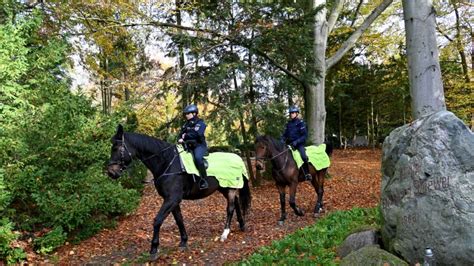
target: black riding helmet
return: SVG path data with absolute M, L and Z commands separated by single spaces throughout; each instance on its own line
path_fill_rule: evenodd
M 295 113 L 293 112 L 300 113 L 300 111 L 299 107 L 295 106 L 290 106 L 288 112 L 291 113 Z
M 183 109 L 183 114 L 195 113 L 198 114 L 198 109 L 196 105 L 192 104 L 187 106 L 186 106 L 184 110 Z

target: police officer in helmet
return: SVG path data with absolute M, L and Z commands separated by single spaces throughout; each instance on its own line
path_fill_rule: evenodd
M 185 143 L 189 149 L 193 154 L 194 161 L 200 175 L 199 188 L 202 189 L 208 189 L 207 175 L 203 157 L 207 152 L 207 145 L 204 134 L 206 127 L 206 125 L 203 120 L 198 118 L 198 109 L 196 105 L 192 104 L 186 107 L 183 111 L 186 119 L 186 123 L 182 127 L 180 132 L 178 136 L 178 143 Z
M 309 172 L 308 158 L 305 151 L 305 145 L 306 139 L 308 135 L 306 126 L 304 121 L 298 118 L 300 110 L 297 106 L 291 106 L 289 109 L 289 116 L 290 118 L 285 127 L 285 130 L 281 138 L 282 142 L 283 142 L 292 147 L 292 149 L 297 149 L 301 156 L 304 163 L 302 167 L 306 181 L 310 181 L 312 178 Z

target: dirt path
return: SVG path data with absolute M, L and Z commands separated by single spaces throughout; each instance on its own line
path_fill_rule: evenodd
M 284 226 L 277 226 L 276 222 L 279 216 L 279 199 L 277 190 L 273 182 L 267 182 L 258 188 L 251 188 L 253 198 L 251 212 L 247 221 L 248 231 L 239 232 L 237 221 L 233 223 L 232 231 L 225 243 L 221 243 L 218 239 L 222 232 L 225 218 L 225 199 L 218 193 L 202 200 L 182 202 L 181 208 L 189 238 L 189 250 L 182 252 L 178 251 L 179 233 L 171 214 L 162 226 L 160 238 L 161 255 L 157 263 L 162 264 L 221 264 L 227 261 L 235 261 L 247 256 L 259 248 L 298 229 L 317 222 L 311 215 L 317 196 L 309 182 L 299 184 L 297 195 L 297 203 L 307 214 L 303 217 L 298 217 L 291 211 Z M 139 207 L 136 212 L 122 219 L 115 229 L 102 231 L 95 236 L 77 245 L 67 245 L 47 259 L 33 259 L 34 262 L 44 262 L 64 264 L 102 264 L 144 262 L 148 256 L 152 232 L 152 222 L 162 201 L 151 184 L 146 187 Z M 380 197 L 380 150 L 335 150 L 329 172 L 333 178 L 326 180 L 324 199 L 326 211 L 349 209 L 355 206 L 364 207 L 375 207 Z

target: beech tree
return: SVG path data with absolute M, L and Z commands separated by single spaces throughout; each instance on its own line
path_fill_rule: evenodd
M 412 99 L 412 112 L 415 119 L 425 116 L 438 111 L 446 110 L 442 79 L 439 61 L 439 56 L 436 38 L 435 12 L 431 0 L 403 0 L 403 9 L 406 33 L 406 37 L 409 79 L 410 85 L 410 92 Z
M 314 0 L 313 4 L 315 8 L 322 7 L 320 11 L 314 15 L 314 39 L 313 48 L 315 73 L 312 81 L 305 89 L 305 96 L 306 116 L 309 132 L 309 139 L 312 144 L 320 144 L 324 142 L 326 117 L 325 96 L 325 79 L 327 71 L 337 63 L 356 43 L 361 36 L 375 20 L 394 0 L 383 0 L 360 25 L 331 57 L 326 59 L 327 41 L 334 27 L 345 2 L 344 0 L 335 0 L 330 13 L 328 17 L 326 6 L 328 1 L 324 0 Z

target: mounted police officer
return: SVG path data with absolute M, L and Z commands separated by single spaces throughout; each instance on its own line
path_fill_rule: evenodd
M 198 109 L 196 105 L 192 104 L 186 107 L 183 112 L 187 121 L 182 127 L 180 132 L 178 136 L 178 143 L 185 143 L 189 149 L 193 154 L 194 161 L 200 175 L 199 188 L 202 189 L 208 189 L 207 175 L 203 157 L 207 152 L 207 145 L 204 134 L 206 127 L 204 121 L 198 118 Z
M 297 149 L 301 156 L 304 163 L 302 167 L 304 175 L 306 180 L 311 180 L 312 178 L 309 172 L 308 158 L 305 151 L 305 145 L 306 139 L 308 135 L 306 126 L 304 121 L 298 118 L 300 110 L 297 106 L 291 106 L 289 109 L 289 115 L 290 119 L 285 126 L 285 130 L 281 138 L 282 142 L 286 143 L 286 144 L 291 146 L 292 149 Z

